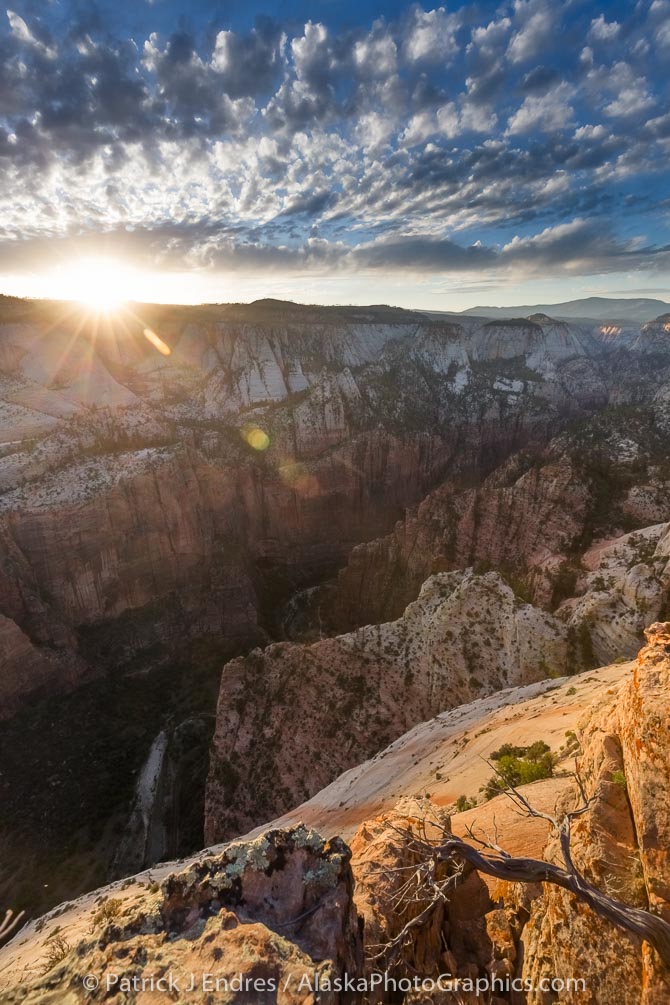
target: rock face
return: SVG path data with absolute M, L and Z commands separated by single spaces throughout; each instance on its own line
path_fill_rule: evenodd
M 291 808 L 333 780 L 339 773 L 379 751 L 413 725 L 476 696 L 564 672 L 571 659 L 566 627 L 552 616 L 520 601 L 495 572 L 478 577 L 472 571 L 437 574 L 426 581 L 419 597 L 397 622 L 373 626 L 308 646 L 279 644 L 230 662 L 223 671 L 207 795 L 206 840 L 211 843 L 238 834 Z
M 473 771 L 481 772 L 482 754 L 502 742 L 532 742 L 542 734 L 552 742 L 579 719 L 570 754 L 562 753 L 555 777 L 522 788 L 537 811 L 554 815 L 574 806 L 578 796 L 570 768 L 574 755 L 590 803 L 588 812 L 573 821 L 571 848 L 576 867 L 602 890 L 629 905 L 654 911 L 670 921 L 670 732 L 670 622 L 649 627 L 647 642 L 634 665 L 605 668 L 564 681 L 544 682 L 490 696 L 422 724 L 372 761 L 335 783 L 350 802 L 326 823 L 325 799 L 295 810 L 294 817 L 321 815 L 325 832 L 343 824 L 351 833 L 352 807 L 357 798 L 358 823 L 348 849 L 338 838 L 327 843 L 313 830 L 294 822 L 189 860 L 177 871 L 168 865 L 73 905 L 68 904 L 30 926 L 0 952 L 0 1002 L 84 1002 L 79 979 L 84 972 L 125 977 L 213 972 L 221 976 L 288 980 L 289 990 L 308 973 L 366 975 L 385 970 L 395 979 L 448 975 L 458 986 L 459 1001 L 476 1005 L 475 981 L 496 979 L 492 1002 L 510 1005 L 665 1005 L 670 995 L 670 975 L 651 949 L 599 918 L 571 895 L 548 884 L 502 883 L 466 867 L 434 910 L 424 914 L 429 890 L 411 885 L 422 858 L 415 840 L 438 843 L 451 832 L 491 837 L 512 855 L 561 861 L 546 820 L 520 817 L 503 794 L 458 814 L 449 795 L 461 784 L 471 792 Z M 357 998 L 322 991 L 322 997 L 248 998 L 234 992 L 230 1001 L 325 1002 L 342 1005 Z M 408 1005 L 452 1005 L 454 994 L 414 991 L 398 998 Z M 371 814 L 375 793 L 397 791 L 397 785 L 407 786 L 402 802 Z M 62 932 L 66 954 L 40 976 L 48 961 L 49 948 Z M 453 865 L 441 863 L 433 877 L 438 883 L 452 875 Z M 390 999 L 377 987 L 367 999 L 375 1005 Z M 420 781 L 423 765 L 429 771 L 431 795 Z M 405 929 L 407 937 L 391 952 L 388 945 Z M 435 775 L 436 765 L 457 778 Z M 371 788 L 363 779 L 377 772 Z M 388 754 L 385 779 L 379 774 Z
M 667 608 L 670 595 L 670 524 L 663 523 L 624 535 L 611 542 L 595 546 L 582 556 L 582 564 L 588 570 L 580 587 L 580 595 L 562 604 L 556 614 L 578 630 L 587 629 L 594 657 L 601 665 L 622 655 L 628 656 L 636 650 L 645 625 L 661 615 Z
M 524 563 L 539 570 L 533 598 L 544 603 L 554 550 L 582 527 L 592 498 L 582 474 L 553 454 L 540 474 L 518 465 L 482 490 L 456 491 L 465 478 L 476 483 L 521 448 L 537 453 L 570 419 L 585 418 L 612 403 L 650 403 L 664 416 L 667 377 L 656 353 L 610 345 L 582 324 L 570 325 L 544 315 L 490 322 L 486 318 L 434 321 L 421 314 L 384 308 L 355 309 L 315 308 L 265 301 L 247 306 L 143 309 L 142 320 L 96 339 L 85 327 L 77 338 L 48 305 L 13 304 L 0 333 L 0 614 L 14 623 L 38 654 L 20 669 L 15 642 L 7 653 L 0 683 L 0 708 L 11 711 L 32 690 L 61 688 L 105 661 L 106 640 L 113 632 L 127 658 L 147 662 L 156 640 L 208 636 L 238 641 L 276 630 L 273 612 L 291 591 L 324 579 L 345 562 L 353 546 L 388 532 L 402 513 L 447 477 L 449 481 L 394 538 L 353 556 L 330 615 L 337 631 L 398 616 L 431 572 L 488 560 L 498 568 Z M 168 357 L 155 352 L 142 330 L 156 331 L 171 351 Z M 538 542 L 541 529 L 549 532 L 549 544 Z M 648 523 L 670 518 L 664 511 Z M 505 544 L 500 527 L 510 526 Z
M 633 412 L 625 417 L 614 414 L 590 419 L 568 434 L 561 434 L 540 452 L 524 451 L 511 457 L 476 488 L 459 488 L 452 480 L 430 493 L 418 507 L 409 509 L 390 535 L 356 546 L 321 606 L 321 618 L 336 630 L 345 630 L 361 623 L 391 619 L 416 595 L 424 579 L 437 569 L 461 568 L 468 564 L 505 571 L 533 602 L 554 612 L 565 598 L 575 598 L 573 628 L 584 628 L 596 661 L 606 662 L 620 655 L 632 656 L 637 650 L 644 624 L 664 610 L 668 587 L 662 545 L 657 556 L 640 543 L 660 533 L 657 528 L 670 517 L 665 469 L 665 440 L 657 416 L 651 420 Z M 600 554 L 608 569 L 594 570 Z M 632 526 L 639 528 L 635 535 L 624 532 Z M 571 607 L 561 614 L 569 619 Z
M 312 990 L 318 977 L 323 988 L 348 976 L 354 980 L 363 975 L 363 951 L 361 933 L 354 905 L 349 848 L 341 841 L 324 842 L 317 833 L 300 826 L 287 831 L 270 831 L 254 841 L 229 845 L 222 853 L 191 861 L 188 867 L 130 901 L 107 896 L 88 914 L 89 931 L 60 946 L 61 960 L 50 960 L 48 940 L 44 958 L 18 986 L 0 993 L 2 1003 L 74 1003 L 106 1000 L 113 994 L 140 1003 L 154 1001 L 163 994 L 173 1001 L 274 1003 L 309 1005 L 362 1002 L 362 994 Z M 100 985 L 91 991 L 81 984 L 84 974 L 95 974 Z M 168 976 L 171 985 L 158 981 Z
M 406 506 L 417 501 L 449 471 L 476 475 L 524 444 L 540 444 L 569 417 L 604 405 L 608 392 L 587 342 L 573 332 L 559 352 L 553 332 L 535 324 L 532 348 L 508 325 L 501 340 L 481 319 L 467 319 L 460 325 L 393 310 L 343 311 L 264 303 L 246 308 L 147 308 L 142 322 L 171 348 L 170 356 L 155 354 L 139 328 L 94 338 L 85 330 L 75 339 L 62 320 L 54 327 L 48 306 L 13 306 L 14 317 L 0 328 L 0 614 L 13 622 L 36 654 L 21 666 L 17 638 L 6 651 L 0 686 L 0 709 L 11 712 L 30 691 L 61 688 L 105 661 L 106 639 L 114 633 L 124 659 L 142 658 L 160 641 L 213 635 L 234 640 L 257 636 L 279 598 L 334 571 L 355 544 L 390 528 Z M 540 353 L 533 370 L 524 362 L 531 351 Z M 575 360 L 590 379 L 574 376 Z
M 637 339 L 633 344 L 634 349 L 641 352 L 656 354 L 662 357 L 670 356 L 670 313 L 666 313 L 647 323 L 643 326 Z
M 427 811 L 426 804 L 417 799 L 413 806 L 404 803 L 391 812 L 370 820 L 361 827 L 351 842 L 356 905 L 364 920 L 369 972 L 381 967 L 399 982 L 413 980 L 417 974 L 426 981 L 426 990 L 416 989 L 405 995 L 404 1002 L 425 1005 L 458 1001 L 473 1005 L 482 997 L 475 989 L 475 981 L 493 980 L 500 982 L 490 1000 L 494 1002 L 522 1001 L 504 993 L 505 982 L 514 978 L 520 958 L 519 938 L 523 925 L 521 914 L 510 908 L 497 906 L 484 880 L 473 870 L 466 867 L 449 889 L 448 895 L 431 910 L 431 882 L 412 882 L 419 868 L 426 863 L 426 848 L 437 847 L 450 835 L 449 817 L 439 811 Z M 431 878 L 435 884 L 447 882 L 454 873 L 452 864 L 440 863 Z M 388 1001 L 383 990 L 375 989 L 369 999 L 375 1005 Z M 394 946 L 403 930 L 407 932 L 406 938 Z
M 457 492 L 451 484 L 436 489 L 414 510 L 410 511 L 389 536 L 355 547 L 338 577 L 337 586 L 325 605 L 326 615 L 337 628 L 392 617 L 410 601 L 425 578 L 438 568 L 455 568 L 474 563 L 484 563 L 495 568 L 513 570 L 520 579 L 524 572 L 534 572 L 537 600 L 545 603 L 552 592 L 549 580 L 539 575 L 546 566 L 553 570 L 560 563 L 571 541 L 580 533 L 589 503 L 589 490 L 580 474 L 566 457 L 520 472 L 514 462 L 485 481 L 481 488 Z
M 640 652 L 633 676 L 610 703 L 585 721 L 580 734 L 583 750 L 580 764 L 587 791 L 593 800 L 591 811 L 575 822 L 572 846 L 576 865 L 592 882 L 629 905 L 646 908 L 670 921 L 670 863 L 668 859 L 670 775 L 668 716 L 670 709 L 670 623 L 654 624 L 646 632 L 649 644 Z M 579 972 L 587 981 L 587 990 L 570 1000 L 580 1004 L 617 1000 L 626 1005 L 661 1005 L 670 997 L 670 975 L 647 945 L 642 950 L 636 940 L 607 926 L 563 891 L 545 885 L 543 897 L 534 903 L 524 937 L 527 971 L 536 980 L 543 974 L 562 976 Z M 540 994 L 528 996 L 532 1005 L 543 1003 Z M 552 842 L 548 854 L 557 855 Z
M 484 702 L 477 720 L 472 704 L 419 727 L 373 761 L 335 783 L 344 805 L 320 796 L 297 812 L 331 825 L 353 819 L 354 806 L 363 814 L 376 796 L 411 783 L 414 794 L 420 797 L 422 770 L 443 767 L 469 792 L 468 761 L 481 762 L 481 743 L 499 746 L 501 739 L 532 742 L 547 723 L 565 721 L 570 700 L 581 702 L 576 763 L 590 802 L 589 811 L 573 821 L 571 851 L 576 866 L 586 878 L 617 900 L 670 918 L 670 818 L 667 808 L 670 804 L 670 622 L 647 628 L 647 643 L 632 668 L 611 668 L 574 679 L 574 685 L 521 704 L 516 728 L 499 695 L 499 710 L 491 715 Z M 662 1005 L 670 998 L 670 974 L 650 948 L 600 918 L 573 896 L 549 884 L 508 884 L 466 870 L 463 879 L 426 922 L 412 928 L 394 964 L 396 974 L 448 972 L 461 980 L 498 977 L 497 1000 L 515 1005 L 545 1005 L 549 1001 L 570 1005 Z M 470 826 L 477 837 L 493 839 L 511 854 L 562 862 L 557 843 L 545 821 L 520 818 L 504 795 L 446 819 L 440 792 L 453 790 L 454 778 L 435 781 L 433 773 L 424 784 L 432 789 L 431 797 L 408 800 L 361 824 L 351 842 L 357 903 L 373 945 L 386 945 L 422 907 L 401 892 L 403 876 L 411 875 L 418 858 L 411 834 L 439 841 L 441 832 L 465 834 Z M 575 807 L 579 798 L 571 775 L 559 771 L 555 779 L 526 786 L 523 791 L 536 810 L 554 815 Z M 505 979 L 522 981 L 523 993 L 505 990 Z M 458 735 L 458 712 L 464 722 Z M 451 736 L 446 720 L 453 720 Z

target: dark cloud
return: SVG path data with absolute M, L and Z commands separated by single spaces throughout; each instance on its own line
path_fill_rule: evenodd
M 556 70 L 540 65 L 534 68 L 522 77 L 520 86 L 522 91 L 527 92 L 531 92 L 544 91 L 551 86 L 560 80 L 560 76 Z
M 282 66 L 280 46 L 282 35 L 282 28 L 272 18 L 262 16 L 257 19 L 255 28 L 247 35 L 239 35 L 229 31 L 222 31 L 217 35 L 212 62 L 221 79 L 222 84 L 227 94 L 232 98 L 255 96 L 268 92 L 276 81 Z
M 354 262 L 364 268 L 385 268 L 412 269 L 420 272 L 473 271 L 494 266 L 497 258 L 496 253 L 490 249 L 477 246 L 463 247 L 447 239 L 415 237 L 385 239 L 358 249 L 353 253 Z

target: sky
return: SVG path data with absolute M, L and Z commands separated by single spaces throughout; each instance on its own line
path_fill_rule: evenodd
M 231 302 L 270 296 L 314 303 L 384 303 L 455 311 L 475 305 L 553 302 L 596 294 L 670 298 L 670 0 L 525 0 L 427 5 L 371 0 L 194 1 L 180 0 L 13 0 L 0 13 L 0 292 L 31 296 L 84 296 L 86 289 L 142 300 Z

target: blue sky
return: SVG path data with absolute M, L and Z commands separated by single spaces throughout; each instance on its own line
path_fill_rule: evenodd
M 540 302 L 590 294 L 670 296 L 670 74 L 670 0 L 598 3 L 581 0 L 520 0 L 427 6 L 357 0 L 287 0 L 280 4 L 229 2 L 12 0 L 0 17 L 0 290 L 38 295 L 56 292 L 60 267 L 86 259 L 119 262 L 145 284 L 146 298 L 232 300 L 272 295 L 314 302 L 384 302 L 451 310 L 479 303 Z

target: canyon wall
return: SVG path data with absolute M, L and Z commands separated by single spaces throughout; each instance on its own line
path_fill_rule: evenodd
M 148 659 L 151 648 L 209 634 L 243 644 L 277 630 L 277 609 L 291 591 L 332 574 L 355 545 L 390 529 L 403 511 L 444 478 L 478 478 L 520 447 L 538 448 L 570 418 L 604 407 L 610 394 L 603 345 L 589 333 L 552 322 L 493 323 L 468 317 L 461 323 L 431 321 L 419 314 L 381 308 L 341 310 L 263 302 L 245 307 L 144 309 L 146 327 L 157 330 L 171 351 L 167 356 L 153 352 L 138 322 L 92 335 L 85 329 L 74 339 L 65 321 L 51 318 L 48 305 L 24 305 L 23 315 L 0 327 L 0 417 L 0 614 L 16 626 L 0 657 L 0 706 L 6 714 L 33 691 L 66 686 L 107 662 L 111 635 L 117 639 L 115 659 Z
M 574 426 L 537 450 L 523 450 L 511 457 L 478 486 L 463 488 L 451 480 L 433 491 L 416 507 L 410 508 L 389 535 L 356 546 L 321 605 L 321 617 L 332 631 L 346 631 L 360 624 L 396 618 L 432 571 L 470 565 L 499 569 L 510 575 L 529 600 L 554 611 L 562 601 L 589 588 L 583 574 L 593 567 L 602 548 L 625 538 L 625 532 L 670 520 L 669 480 L 663 411 L 657 404 L 653 407 L 614 407 Z M 645 608 L 634 633 L 619 651 L 595 646 L 601 661 L 634 653 L 644 625 L 664 608 L 660 602 L 653 612 Z M 660 597 L 668 590 L 666 581 L 657 591 Z

